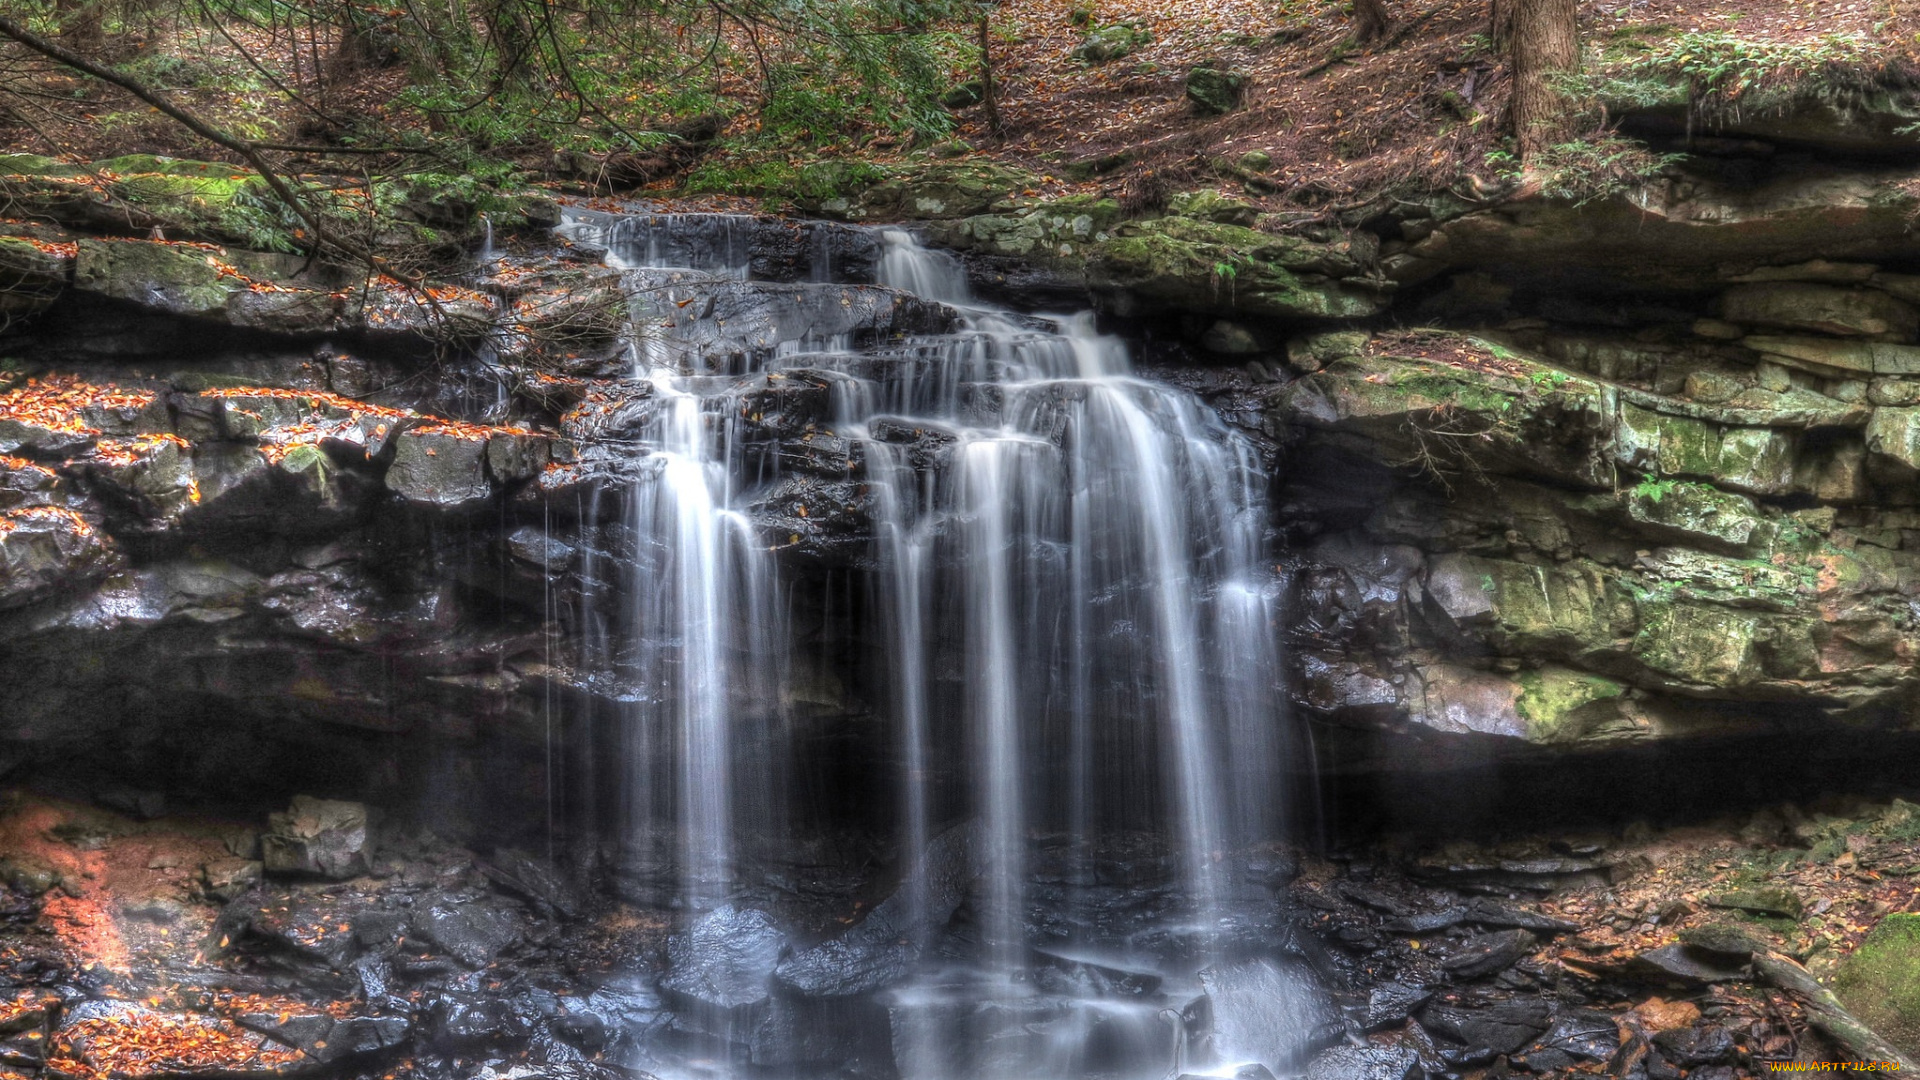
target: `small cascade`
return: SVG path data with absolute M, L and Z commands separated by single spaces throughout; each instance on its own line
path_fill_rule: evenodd
M 482 228 L 482 244 L 476 257 L 478 266 L 483 270 L 491 267 L 499 260 L 499 255 L 495 247 L 494 232 L 490 216 L 483 213 L 480 217 Z
M 681 908 L 709 911 L 759 888 L 747 852 L 780 844 L 795 647 L 775 535 L 755 520 L 782 469 L 736 430 L 767 389 L 799 377 L 827 381 L 831 413 L 805 435 L 845 447 L 872 532 L 866 584 L 883 641 L 873 648 L 887 691 L 880 718 L 898 760 L 893 836 L 904 873 L 884 918 L 913 964 L 885 993 L 898 1068 L 913 1077 L 1163 1075 L 1259 1060 L 1279 1069 L 1304 999 L 1290 971 L 1238 959 L 1273 934 L 1271 894 L 1249 883 L 1248 853 L 1281 835 L 1277 578 L 1263 551 L 1265 476 L 1251 448 L 1190 393 L 1133 375 L 1124 343 L 1097 333 L 1091 315 L 1026 316 L 973 301 L 960 263 L 898 229 L 878 230 L 877 285 L 944 306 L 945 330 L 876 338 L 804 317 L 851 295 L 832 284 L 766 285 L 772 330 L 715 353 L 711 289 L 751 278 L 746 228 L 726 217 L 581 216 L 564 228 L 609 248 L 608 263 L 628 268 L 637 372 L 652 392 L 635 489 L 631 668 L 640 688 L 628 742 L 632 839 Z M 1235 1003 L 1234 1020 L 1196 1038 L 1180 1009 L 1202 993 Z M 1160 865 L 1167 871 L 1129 890 L 1151 901 L 1120 905 L 1105 880 Z M 1287 991 L 1266 1014 L 1247 1000 L 1246 982 Z M 954 850 L 969 860 L 964 897 L 952 896 Z

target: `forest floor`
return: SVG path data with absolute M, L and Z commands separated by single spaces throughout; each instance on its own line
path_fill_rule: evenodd
M 1205 183 L 1215 164 L 1260 151 L 1269 200 L 1302 206 L 1345 200 L 1411 181 L 1437 189 L 1496 171 L 1507 90 L 1506 67 L 1488 39 L 1487 0 L 1389 0 L 1395 23 L 1382 40 L 1358 48 L 1342 4 L 1329 0 L 1009 0 L 993 23 L 1003 129 L 991 133 L 979 107 L 958 113 L 952 139 L 931 148 L 943 158 L 1016 164 L 1043 175 L 1043 187 L 1120 194 L 1143 181 L 1173 190 Z M 1585 70 L 1601 73 L 1658 52 L 1698 54 L 1703 79 L 1764 79 L 1769 65 L 1883 64 L 1920 46 L 1920 5 L 1889 0 L 1583 0 L 1580 7 Z M 257 28 L 190 26 L 126 38 L 121 64 L 233 132 L 279 142 L 311 142 L 328 116 L 360 118 L 398 131 L 423 126 L 400 102 L 406 80 L 398 69 L 360 71 L 347 78 L 302 55 L 299 45 Z M 0 119 L 0 139 L 13 149 L 91 160 L 136 152 L 202 158 L 224 156 L 162 115 L 119 92 L 42 65 L 13 72 L 38 83 L 42 108 Z M 1250 78 L 1245 106 L 1218 118 L 1197 116 L 1182 93 L 1186 71 L 1198 65 L 1229 66 Z M 929 148 L 908 146 L 879 125 L 826 148 L 773 148 L 793 162 L 838 153 L 886 165 L 921 159 Z M 741 80 L 736 109 L 713 152 L 723 181 L 729 159 L 766 158 L 753 86 Z M 1091 29 L 1123 26 L 1145 32 L 1126 55 L 1096 65 L 1074 56 Z M 552 148 L 530 145 L 495 149 L 538 181 L 554 179 Z M 1093 180 L 1066 181 L 1068 163 L 1106 160 Z M 681 177 L 652 185 L 662 195 L 676 189 Z M 1596 134 L 1606 123 L 1597 110 L 1586 120 Z M 300 102 L 274 90 L 276 85 L 300 90 Z

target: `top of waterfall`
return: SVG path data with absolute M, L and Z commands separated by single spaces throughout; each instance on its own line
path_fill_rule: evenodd
M 710 213 L 647 213 L 619 214 L 568 209 L 556 231 L 569 239 L 599 244 L 607 249 L 606 263 L 617 268 L 689 269 L 718 277 L 742 280 L 750 278 L 753 219 L 750 215 Z
M 953 254 L 926 248 L 915 235 L 905 229 L 886 228 L 879 230 L 884 252 L 876 270 L 877 283 L 902 290 L 928 299 L 959 305 L 970 304 L 972 297 L 964 268 Z

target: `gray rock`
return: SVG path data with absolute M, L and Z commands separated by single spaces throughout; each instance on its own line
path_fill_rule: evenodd
M 1629 962 L 1627 969 L 1643 978 L 1685 985 L 1699 985 L 1735 981 L 1746 977 L 1745 969 L 1721 955 L 1694 948 L 1684 944 L 1673 944 L 1642 952 Z
M 1846 336 L 1891 337 L 1909 342 L 1920 329 L 1920 315 L 1914 308 L 1884 292 L 1796 282 L 1773 282 L 1735 286 L 1722 295 L 1722 318 L 1732 323 L 1805 330 Z
M 370 853 L 366 807 L 360 803 L 320 799 L 296 795 L 288 812 L 270 816 L 268 829 L 261 837 L 263 865 L 268 873 L 305 874 L 338 879 L 350 878 L 368 873 Z
M 257 860 L 237 858 L 213 860 L 202 867 L 202 877 L 207 895 L 223 902 L 230 902 L 262 881 L 263 865 Z
M 394 460 L 386 475 L 386 486 L 404 499 L 450 510 L 469 509 L 484 503 L 492 494 L 486 471 L 489 440 L 430 428 L 406 430 L 396 439 Z
M 318 1062 L 327 1063 L 380 1051 L 401 1044 L 410 1035 L 411 1025 L 403 1016 L 337 1018 L 325 1012 L 295 1013 L 246 1013 L 236 1017 L 236 1023 L 300 1050 Z
M 1578 1010 L 1559 1017 L 1550 1030 L 1516 1057 L 1516 1062 L 1523 1062 L 1531 1071 L 1548 1074 L 1568 1069 L 1582 1062 L 1609 1060 L 1620 1047 L 1618 1027 L 1613 1015 L 1591 1010 Z

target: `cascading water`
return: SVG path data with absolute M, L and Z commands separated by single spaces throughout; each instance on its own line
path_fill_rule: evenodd
M 608 246 L 610 262 L 630 268 L 637 373 L 653 388 L 635 491 L 638 704 L 632 722 L 632 832 L 652 857 L 670 865 L 678 904 L 706 910 L 751 887 L 741 851 L 778 833 L 783 717 L 792 647 L 772 538 L 754 524 L 755 499 L 779 474 L 735 435 L 745 388 L 803 372 L 831 380 L 832 417 L 815 434 L 846 441 L 872 524 L 870 574 L 889 695 L 883 720 L 899 749 L 898 892 L 868 918 L 870 937 L 906 961 L 880 991 L 897 1069 L 910 1076 L 1158 1076 L 1261 1059 L 1278 1068 L 1315 1007 L 1289 972 L 1249 955 L 1272 929 L 1272 896 L 1251 882 L 1247 852 L 1280 832 L 1276 572 L 1262 558 L 1264 476 L 1251 450 L 1190 393 L 1133 376 L 1123 343 L 1096 333 L 1090 316 L 1027 317 L 973 302 L 960 264 L 899 230 L 878 231 L 877 284 L 951 307 L 948 331 L 854 346 L 851 333 L 814 325 L 800 301 L 746 349 L 713 356 L 692 327 L 712 312 L 711 289 L 749 277 L 745 241 L 728 218 L 688 230 L 678 218 L 578 215 L 565 229 Z M 1205 992 L 1222 1018 L 1200 1047 L 1179 1007 Z M 1169 868 L 1152 888 L 1112 882 L 1144 864 Z

